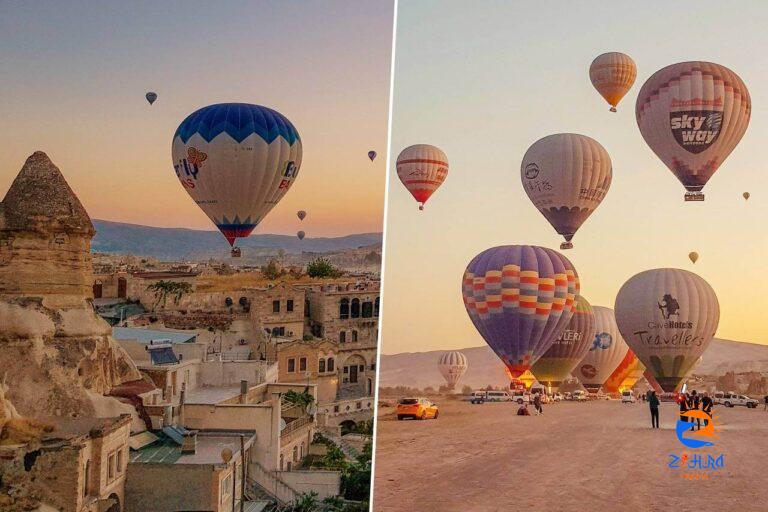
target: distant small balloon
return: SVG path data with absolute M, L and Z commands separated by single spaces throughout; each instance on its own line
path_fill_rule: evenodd
M 371 161 L 374 161 L 377 155 L 377 152 L 372 150 L 368 152 L 368 156 Z
M 155 102 L 157 98 L 157 94 L 154 92 L 147 92 L 145 96 L 150 105 L 151 105 Z
M 697 252 L 690 252 L 689 255 L 689 259 L 695 264 L 699 258 L 699 256 Z
M 301 240 L 303 240 L 305 236 L 305 232 L 303 231 L 298 231 L 297 233 L 297 237 Z
M 750 193 L 748 192 L 744 192 L 743 195 L 744 199 L 747 200 L 750 198 Z
M 301 220 L 303 220 L 306 216 L 307 215 L 306 211 L 302 210 L 301 210 L 297 212 L 297 217 Z

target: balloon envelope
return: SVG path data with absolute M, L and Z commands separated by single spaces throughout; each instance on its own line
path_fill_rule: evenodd
M 596 393 L 625 357 L 629 348 L 619 332 L 613 310 L 609 308 L 598 306 L 593 306 L 595 318 L 595 336 L 585 357 L 578 363 L 574 374 L 589 392 Z
M 611 111 L 615 112 L 618 104 L 635 82 L 637 71 L 635 63 L 628 55 L 617 52 L 608 52 L 600 55 L 594 59 L 590 66 L 589 75 L 593 86 L 611 106 Z
M 644 367 L 630 348 L 620 363 L 603 384 L 602 388 L 607 393 L 617 393 L 625 389 L 630 389 L 642 375 Z
M 724 66 L 707 62 L 694 61 L 674 64 L 655 72 L 645 83 L 641 89 L 636 102 L 636 118 L 642 136 L 653 151 L 675 175 L 687 190 L 686 200 L 704 200 L 701 191 L 711 177 L 740 141 L 748 126 L 751 113 L 751 102 L 749 92 L 740 77 Z
M 420 211 L 435 191 L 439 188 L 446 178 L 448 173 L 448 160 L 443 151 L 434 146 L 423 144 L 417 144 L 404 149 L 397 158 L 396 166 L 399 179 L 419 204 Z
M 548 386 L 553 391 L 557 391 L 564 380 L 568 377 L 590 348 L 595 334 L 595 317 L 591 306 L 583 296 L 579 295 L 576 299 L 574 314 L 565 329 L 552 344 L 548 350 L 533 364 L 531 370 L 539 382 Z
M 368 156 L 371 161 L 374 161 L 377 155 L 376 151 L 372 151 L 374 150 L 368 152 Z
M 153 92 L 147 92 L 145 96 L 150 105 L 152 105 L 155 101 L 157 98 L 157 94 Z
M 441 374 L 446 381 L 449 389 L 454 389 L 457 383 L 467 370 L 468 364 L 466 356 L 462 353 L 458 351 L 453 351 L 451 352 L 447 352 L 441 355 L 438 361 L 438 368 Z
M 719 304 L 714 291 L 708 283 L 694 273 L 678 269 L 655 269 L 639 273 L 628 280 L 619 291 L 616 300 L 616 312 L 619 329 L 625 335 L 627 342 L 641 361 L 648 369 L 665 392 L 676 391 L 709 344 L 717 328 L 719 320 Z
M 521 178 L 523 186 L 531 201 L 557 231 L 568 242 L 561 245 L 562 249 L 571 247 L 570 241 L 578 229 L 599 205 L 609 189 L 612 178 L 611 160 L 605 149 L 595 140 L 584 135 L 564 133 L 547 136 L 537 141 L 527 150 L 521 165 Z
M 289 120 L 276 111 L 258 105 L 231 103 L 211 105 L 194 112 L 180 124 L 173 138 L 172 155 L 176 174 L 185 189 L 232 245 L 237 237 L 247 237 L 289 190 L 298 175 L 302 157 L 302 144 L 298 133 Z
M 744 199 L 747 200 L 750 198 L 750 193 L 748 192 L 744 192 L 743 195 Z
M 695 264 L 699 258 L 699 256 L 697 252 L 692 252 L 690 253 L 689 254 L 689 259 Z
M 491 248 L 480 253 L 467 266 L 462 282 L 462 293 L 467 313 L 478 331 L 508 369 L 512 378 L 518 378 L 544 354 L 567 326 L 575 310 L 575 299 L 579 291 L 578 273 L 568 259 L 551 249 L 535 246 L 510 245 Z
M 303 231 L 298 231 L 297 233 L 297 237 L 301 240 L 303 240 L 305 236 L 305 232 Z
M 297 212 L 297 217 L 301 220 L 303 220 L 306 216 L 307 215 L 306 211 L 302 210 L 301 210 Z

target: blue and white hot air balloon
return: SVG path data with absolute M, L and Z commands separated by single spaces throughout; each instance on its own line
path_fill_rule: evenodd
M 176 174 L 184 188 L 233 246 L 236 238 L 247 237 L 289 190 L 298 175 L 302 157 L 302 144 L 297 130 L 289 120 L 278 112 L 262 106 L 240 103 L 214 104 L 200 109 L 188 116 L 177 128 L 172 144 L 172 156 Z

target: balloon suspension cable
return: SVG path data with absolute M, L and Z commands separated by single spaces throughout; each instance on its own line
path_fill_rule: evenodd
M 703 193 L 699 191 L 693 192 L 689 191 L 685 193 L 684 198 L 685 202 L 692 201 L 704 201 L 705 197 Z
M 573 243 L 569 241 L 565 241 L 567 242 L 562 242 L 560 245 L 560 249 L 563 250 L 568 249 L 572 249 L 573 247 Z
M 423 203 L 419 203 L 419 210 L 422 211 L 424 210 L 424 205 Z
M 610 111 L 611 112 L 616 113 L 617 111 L 616 107 L 614 106 L 613 106 L 609 109 Z

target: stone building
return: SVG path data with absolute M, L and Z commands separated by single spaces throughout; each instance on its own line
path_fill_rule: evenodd
M 74 417 L 116 416 L 132 409 L 113 398 L 105 397 L 114 386 L 141 378 L 134 364 L 110 336 L 110 326 L 95 314 L 92 307 L 92 286 L 90 242 L 95 231 L 88 215 L 58 169 L 43 152 L 37 152 L 28 158 L 0 205 L 0 367 L 10 383 L 9 395 L 21 414 L 33 417 L 45 416 Z
M 0 500 L 1 510 L 12 510 L 21 503 L 31 506 L 42 504 L 53 507 L 63 512 L 120 512 L 124 510 L 124 492 L 129 451 L 129 442 L 131 419 L 130 414 L 110 419 L 81 418 L 76 420 L 61 420 L 57 422 L 55 432 L 47 434 L 40 440 L 23 445 L 9 446 L 0 446 L 0 480 L 4 488 L 0 487 L 0 493 L 15 497 L 15 502 Z
M 338 343 L 325 340 L 297 340 L 281 345 L 277 355 L 278 375 L 278 381 L 287 383 L 291 382 L 300 383 L 317 383 L 317 399 L 318 405 L 329 404 L 336 401 L 339 381 L 339 371 L 336 365 L 338 347 Z

